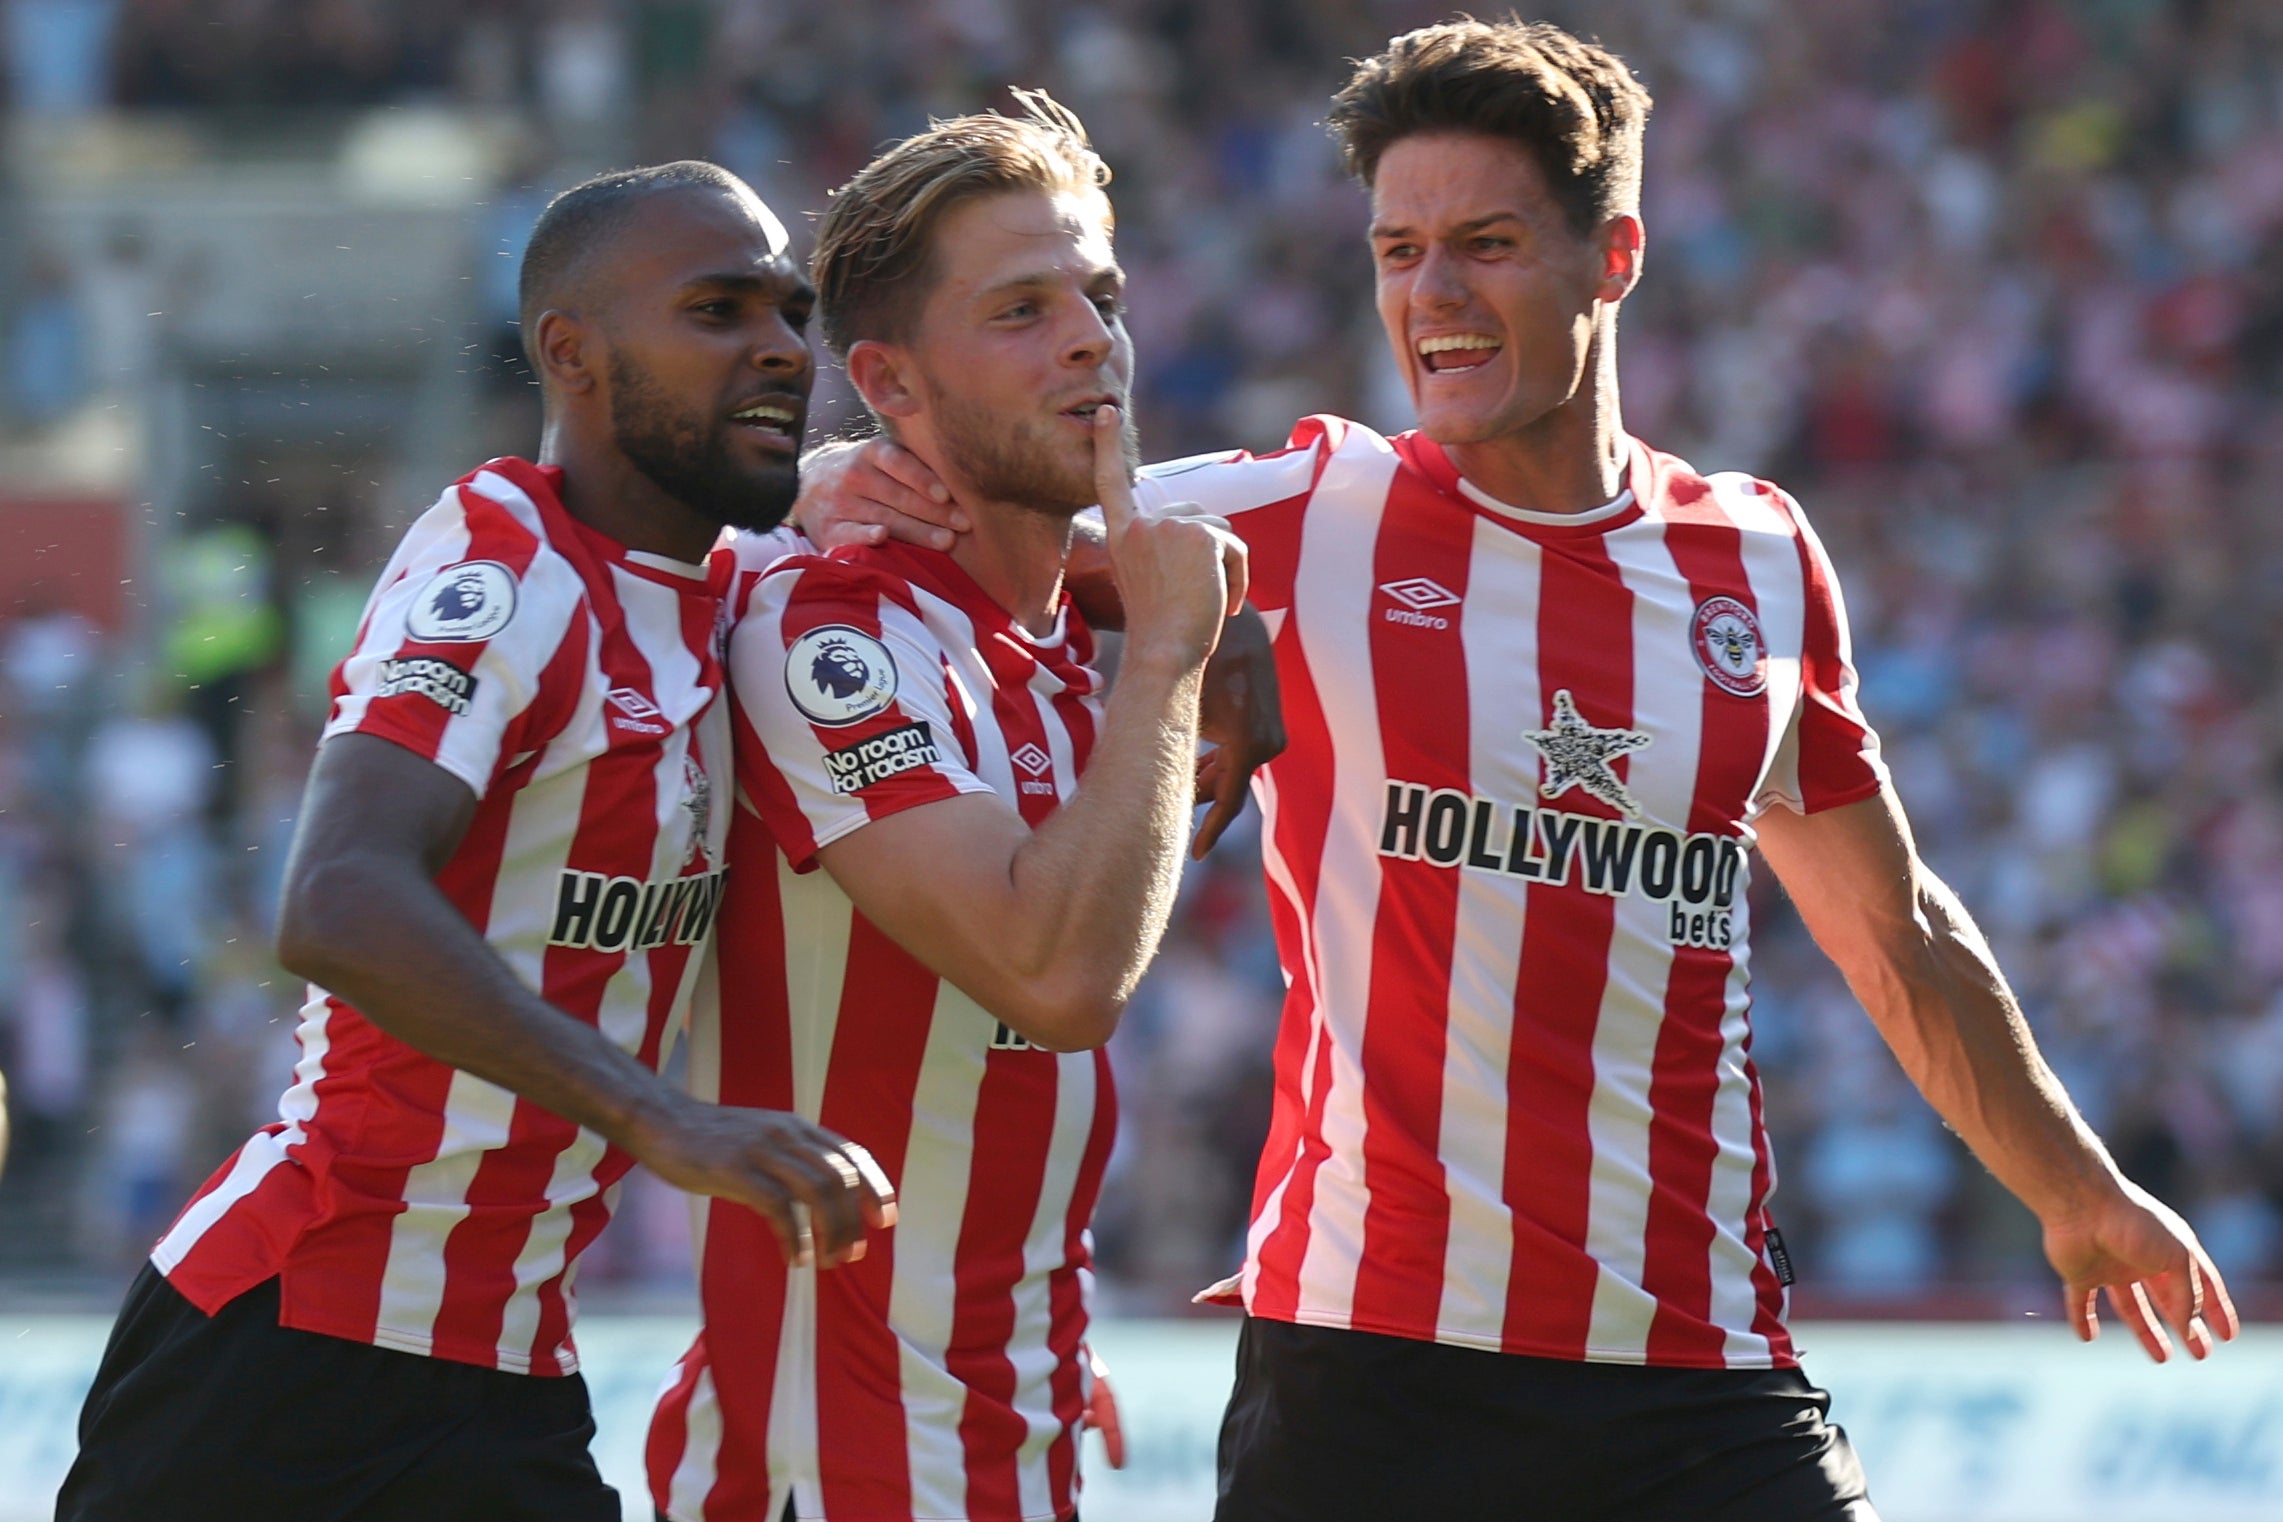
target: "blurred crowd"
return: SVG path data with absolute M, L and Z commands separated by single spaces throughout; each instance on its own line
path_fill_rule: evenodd
M 1866 697 L 1927 854 L 1982 920 L 2055 1066 L 2132 1175 L 2183 1209 L 2234 1281 L 2283 1281 L 2283 512 L 2283 10 L 2252 0 L 1600 0 L 1538 9 L 1621 50 L 1650 89 L 1647 280 L 1626 307 L 1621 350 L 1628 427 L 1703 467 L 1767 474 L 1804 500 L 1846 579 Z M 327 113 L 419 105 L 517 121 L 527 149 L 489 204 L 482 251 L 503 449 L 531 447 L 502 268 L 550 190 L 608 162 L 702 155 L 744 174 L 783 212 L 806 215 L 883 141 L 1036 82 L 1080 110 L 1112 166 L 1149 454 L 1276 444 L 1300 413 L 1342 411 L 1392 431 L 1408 419 L 1370 307 L 1362 207 L 1319 124 L 1348 59 L 1442 11 L 1410 0 L 847 0 L 815 7 L 768 0 L 5 0 L 11 121 L 106 112 L 169 113 L 248 140 Z M 184 542 L 153 627 L 126 641 L 73 614 L 26 604 L 0 631 L 0 1046 L 20 1135 L 0 1214 L 48 1208 L 56 1243 L 85 1263 L 128 1260 L 271 1101 L 291 1060 L 291 995 L 263 950 L 269 900 L 314 717 L 290 675 L 270 543 L 220 521 Z M 1767 883 L 1757 886 L 1755 1050 L 1784 1181 L 1775 1208 L 1816 1304 L 1987 1307 L 2040 1281 L 2035 1230 L 1913 1095 L 1845 989 Z M 1165 1308 L 1234 1265 L 1267 1108 L 1268 1051 L 1281 991 L 1247 831 L 1190 874 L 1172 940 L 1115 1042 L 1125 1121 L 1097 1229 L 1105 1286 L 1131 1307 Z M 90 333 L 100 271 L 28 267 L 0 319 L 0 433 L 38 429 L 133 376 Z M 662 1188 L 641 1186 L 590 1272 L 601 1279 L 680 1283 L 684 1215 Z M 826 427 L 847 420 L 846 388 L 827 378 Z

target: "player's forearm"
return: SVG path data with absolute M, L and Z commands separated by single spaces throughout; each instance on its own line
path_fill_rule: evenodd
M 1193 791 L 1201 670 L 1194 661 L 1141 648 L 1128 651 L 1080 788 L 1015 852 L 1010 871 L 1020 909 L 1013 922 L 1032 927 L 1021 946 L 1030 1007 L 1001 1016 L 1041 1044 L 1062 1050 L 1084 1049 L 1106 1041 L 1163 935 L 1178 886 Z
M 341 998 L 385 1032 L 442 1062 L 494 1083 L 641 1156 L 648 1131 L 689 1101 L 592 1027 L 554 1009 L 528 989 L 429 880 L 407 863 L 353 858 L 294 874 L 282 911 L 277 953 L 283 966 Z
M 1877 955 L 1859 956 L 1843 970 L 1903 1067 L 1929 1102 L 2000 1181 L 2044 1221 L 2066 1220 L 2118 1188 L 2118 1175 L 2103 1145 L 2082 1118 L 2041 1052 L 1979 929 L 1947 886 L 1927 873 L 1920 879 L 1918 924 L 1882 939 L 1891 943 Z

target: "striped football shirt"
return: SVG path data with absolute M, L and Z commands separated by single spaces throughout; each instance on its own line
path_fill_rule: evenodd
M 679 1522 L 779 1519 L 789 1496 L 802 1519 L 922 1518 L 1046 1522 L 1074 1509 L 1090 1252 L 1087 1227 L 1116 1127 L 1107 1054 L 1039 1050 L 888 939 L 818 866 L 818 852 L 878 819 L 965 793 L 994 794 L 1035 828 L 1076 788 L 1102 718 L 1088 632 L 1067 604 L 1047 638 L 1027 635 L 946 555 L 895 544 L 786 561 L 740 541 L 730 659 L 739 799 L 729 851 L 737 869 L 723 912 L 717 978 L 692 1008 L 691 1084 L 702 1099 L 796 1111 L 869 1148 L 898 1189 L 899 1224 L 872 1237 L 865 1259 L 824 1272 L 785 1266 L 775 1239 L 754 1212 L 723 1202 L 700 1202 L 703 1332 L 670 1379 L 649 1433 L 649 1476 L 656 1505 Z
M 1761 808 L 1825 809 L 1874 796 L 1886 774 L 1856 701 L 1845 616 L 1829 562 L 1794 501 L 1761 480 L 1711 475 L 1629 439 L 1624 493 L 1598 510 L 1557 516 L 1508 507 L 1461 478 L 1439 447 L 1416 432 L 1390 440 L 1338 418 L 1307 418 L 1282 453 L 1183 460 L 1145 472 L 1144 505 L 1191 499 L 1230 518 L 1251 549 L 1252 597 L 1272 627 L 1291 746 L 1257 778 L 1272 917 L 1289 990 L 1274 1054 L 1275 1094 L 1242 1273 L 1219 1291 L 1261 1317 L 1548 1357 L 1695 1367 L 1788 1366 L 1783 1257 L 1770 1243 L 1773 1170 L 1750 1050 L 1748 852 Z
M 628 550 L 571 517 L 559 501 L 560 471 L 501 458 L 453 485 L 409 530 L 371 596 L 353 651 L 334 673 L 327 736 L 378 735 L 445 769 L 479 797 L 471 826 L 436 878 L 440 889 L 530 989 L 656 1068 L 678 1031 L 722 894 L 729 742 L 718 647 L 721 599 L 705 568 Z M 280 1279 L 282 1325 L 440 1358 L 545 1376 L 574 1370 L 572 1274 L 579 1254 L 604 1226 L 631 1158 L 595 1134 L 393 1038 L 336 995 L 311 986 L 297 1032 L 302 1056 L 278 1114 L 206 1182 L 152 1254 L 174 1287 L 208 1312 L 273 1275 Z

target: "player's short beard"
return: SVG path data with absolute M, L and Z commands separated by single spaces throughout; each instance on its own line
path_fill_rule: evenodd
M 1090 443 L 1080 463 L 1074 463 L 1059 435 L 1060 425 L 1030 416 L 1012 422 L 952 391 L 934 384 L 927 382 L 937 437 L 947 457 L 945 463 L 978 498 L 1067 519 L 1097 503 Z M 1121 446 L 1129 474 L 1139 465 L 1138 439 L 1130 405 L 1121 409 Z
M 677 409 L 651 375 L 615 350 L 609 360 L 612 424 L 617 445 L 643 475 L 666 494 L 713 523 L 764 532 L 784 522 L 798 495 L 798 465 L 794 460 L 766 466 L 758 476 L 741 470 L 730 455 L 729 421 Z

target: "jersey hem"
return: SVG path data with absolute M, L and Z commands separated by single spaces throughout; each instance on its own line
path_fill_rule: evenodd
M 558 1369 L 554 1374 L 536 1369 L 531 1355 L 519 1349 L 495 1348 L 483 1350 L 479 1357 L 470 1349 L 436 1345 L 433 1337 L 404 1329 L 381 1326 L 361 1332 L 347 1330 L 320 1317 L 300 1315 L 281 1309 L 279 1326 L 371 1345 L 397 1352 L 536 1378 L 565 1377 L 578 1371 L 577 1355 L 567 1347 L 557 1361 Z
M 1645 1367 L 1721 1370 L 1771 1370 L 1798 1367 L 1797 1357 L 1787 1360 L 1771 1355 L 1714 1359 L 1651 1359 L 1644 1353 L 1629 1349 L 1557 1347 L 1534 1342 L 1512 1342 L 1454 1328 L 1437 1328 L 1432 1336 L 1421 1336 L 1417 1330 L 1350 1317 L 1344 1319 L 1327 1312 L 1302 1312 L 1289 1316 L 1262 1314 L 1248 1308 L 1246 1314 L 1265 1320 L 1276 1320 L 1324 1329 L 1357 1331 L 1473 1350 L 1562 1361 Z

